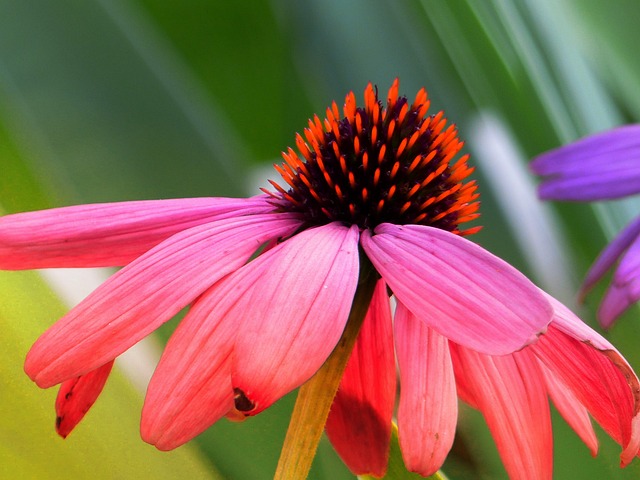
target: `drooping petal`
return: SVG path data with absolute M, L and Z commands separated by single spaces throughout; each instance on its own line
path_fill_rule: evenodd
M 243 416 L 237 409 L 243 409 L 249 401 L 243 390 L 234 389 L 232 381 L 236 337 L 249 335 L 248 322 L 252 316 L 263 322 L 281 322 L 277 311 L 270 318 L 261 312 L 273 309 L 295 315 L 295 308 L 286 307 L 297 297 L 299 289 L 325 290 L 328 295 L 341 296 L 331 288 L 338 287 L 331 279 L 314 278 L 310 271 L 320 276 L 333 266 L 346 262 L 345 277 L 355 276 L 357 282 L 357 262 L 353 272 L 349 272 L 351 259 L 339 252 L 343 240 L 358 233 L 344 227 L 326 226 L 319 229 L 305 231 L 268 250 L 251 262 L 218 282 L 198 299 L 171 337 L 150 383 L 143 411 L 141 431 L 144 440 L 163 450 L 175 448 L 203 431 L 224 415 Z M 279 370 L 277 363 L 267 375 L 273 377 L 294 377 L 307 368 L 308 353 L 294 352 L 296 365 L 290 366 L 297 371 Z M 307 270 L 303 278 L 298 278 L 294 271 L 290 286 L 285 279 L 280 286 L 269 281 L 272 274 L 287 275 L 287 268 L 305 270 L 305 266 Z M 252 334 L 250 341 L 280 343 L 281 339 L 269 340 Z M 308 332 L 301 333 L 312 335 L 309 341 L 322 344 L 325 339 Z M 263 361 L 256 356 L 245 356 L 242 361 L 249 363 Z M 279 301 L 275 292 L 264 291 L 265 284 L 276 290 L 282 289 Z M 332 315 L 330 310 L 311 318 L 321 323 L 324 314 Z M 253 293 L 256 288 L 263 291 L 262 299 Z M 357 236 L 350 242 L 357 244 Z M 283 338 L 290 332 L 282 331 Z
M 610 436 L 624 447 L 621 459 L 624 466 L 638 453 L 638 443 L 640 439 L 640 426 L 638 422 L 640 407 L 640 382 L 635 374 L 622 355 L 608 342 L 585 324 L 563 305 L 553 298 L 549 297 L 555 311 L 554 319 L 547 332 L 539 341 L 530 348 L 554 375 L 564 383 Z
M 587 410 L 574 395 L 571 390 L 564 385 L 544 364 L 541 364 L 541 369 L 544 374 L 545 383 L 550 397 L 561 415 L 577 434 L 590 450 L 594 457 L 598 451 L 598 441 L 592 426 L 589 415 Z
M 629 248 L 621 259 L 610 284 L 598 309 L 598 319 L 603 327 L 607 328 L 611 326 L 619 316 L 623 314 L 628 308 L 640 299 L 640 241 L 636 240 Z
M 243 408 L 238 409 L 247 414 L 257 414 L 282 396 L 306 381 L 319 369 L 334 348 L 344 329 L 357 285 L 359 264 L 358 251 L 358 227 L 346 228 L 338 222 L 303 231 L 259 257 L 243 269 L 248 271 L 244 281 L 252 284 L 227 314 L 229 321 L 241 326 L 242 334 L 237 336 L 233 357 L 233 384 L 242 397 Z
M 473 394 L 473 390 L 472 386 L 467 384 L 467 380 L 466 377 L 458 376 L 456 379 L 456 387 L 457 393 L 459 398 L 473 408 L 479 409 L 478 403 L 475 398 Z
M 221 281 L 201 296 L 193 305 L 172 335 L 166 347 L 148 386 L 142 413 L 141 426 L 141 437 L 147 442 L 153 444 L 160 450 L 170 450 L 188 441 L 202 432 L 233 409 L 234 394 L 231 379 L 231 354 L 235 337 L 241 326 L 224 320 L 226 312 L 236 300 L 237 288 L 248 289 L 248 285 Z
M 58 393 L 55 404 L 56 414 L 56 432 L 65 439 L 85 415 L 94 403 L 102 391 L 113 366 L 113 360 L 104 365 L 86 374 L 66 381 L 61 384 Z
M 531 167 L 534 172 L 545 177 L 539 188 L 539 196 L 544 199 L 579 201 L 589 201 L 604 200 L 622 197 L 640 192 L 640 125 L 631 125 L 617 128 L 587 137 L 541 155 L 532 162 Z
M 217 280 L 243 265 L 254 251 L 268 239 L 291 233 L 299 225 L 287 214 L 266 214 L 232 218 L 197 226 L 172 236 L 115 274 L 42 335 L 33 346 L 27 356 L 25 371 L 40 386 L 44 388 L 90 371 L 113 359 L 169 319 Z
M 442 465 L 453 444 L 458 414 L 455 378 L 447 339 L 418 319 L 400 302 L 398 302 L 394 327 L 400 376 L 401 389 L 398 416 L 399 440 L 404 461 L 409 470 L 425 476 L 433 475 Z
M 589 270 L 584 281 L 581 289 L 580 296 L 584 297 L 620 257 L 625 250 L 633 243 L 637 241 L 640 234 L 640 216 L 624 228 L 616 237 L 600 254 Z
M 396 389 L 396 378 L 391 311 L 385 282 L 381 280 L 377 284 L 374 295 L 332 406 L 325 428 L 328 437 L 341 458 L 353 473 L 357 475 L 367 474 L 382 477 L 386 471 L 389 454 L 392 418 Z
M 9 215 L 0 218 L 0 269 L 11 270 L 58 267 L 89 267 L 124 266 L 162 241 L 178 232 L 205 223 L 226 218 L 259 213 L 266 213 L 274 209 L 262 196 L 246 199 L 224 198 L 201 198 L 143 201 L 82 205 Z
M 490 356 L 481 354 L 450 342 L 450 346 L 456 379 L 464 378 L 463 382 L 470 387 L 478 408 L 484 416 L 498 448 L 499 454 L 511 479 L 551 480 L 552 476 L 553 457 L 551 425 L 549 407 L 543 377 L 535 358 L 528 348 L 510 355 L 500 356 Z
M 506 354 L 519 349 L 536 339 L 551 319 L 551 308 L 548 302 L 531 282 L 513 267 L 472 242 L 446 231 L 425 226 L 383 224 L 377 227 L 373 236 L 367 231 L 362 232 L 362 245 L 367 255 L 400 301 L 419 318 L 442 335 L 462 345 L 487 354 Z

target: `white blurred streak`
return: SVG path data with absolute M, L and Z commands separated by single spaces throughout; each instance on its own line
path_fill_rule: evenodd
M 556 217 L 550 207 L 538 200 L 533 178 L 526 168 L 526 162 L 515 141 L 502 121 L 493 114 L 485 112 L 473 119 L 468 133 L 469 143 L 473 147 L 476 162 L 490 184 L 492 192 L 504 214 L 525 257 L 541 287 L 562 301 L 571 305 L 575 303 L 575 278 L 566 242 L 560 228 Z
M 278 165 L 282 163 L 282 159 L 275 158 L 272 163 L 267 163 L 256 166 L 249 170 L 245 178 L 245 188 L 247 196 L 253 196 L 263 193 L 259 188 L 264 188 L 270 191 L 275 191 L 275 189 L 269 182 L 270 179 L 284 186 L 286 185 L 282 178 L 274 168 L 274 164 Z
M 62 301 L 70 308 L 76 305 L 101 284 L 113 273 L 113 269 L 103 268 L 81 269 L 60 269 L 43 269 L 39 271 L 45 280 Z M 147 337 L 119 356 L 116 364 L 124 373 L 135 388 L 144 393 L 158 361 L 160 357 L 161 347 L 153 338 Z

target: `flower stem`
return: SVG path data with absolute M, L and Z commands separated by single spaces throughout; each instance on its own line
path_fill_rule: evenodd
M 330 409 L 372 298 L 378 277 L 373 267 L 365 256 L 361 254 L 361 263 L 359 280 L 346 327 L 337 345 L 325 363 L 315 375 L 300 387 L 274 478 L 276 480 L 305 479 L 308 474 L 327 420 Z

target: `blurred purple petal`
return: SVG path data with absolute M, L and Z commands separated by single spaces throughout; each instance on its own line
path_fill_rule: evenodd
M 539 188 L 539 196 L 544 199 L 579 201 L 588 201 L 614 199 L 640 192 L 640 125 L 629 125 L 590 136 L 538 156 L 531 164 L 532 171 L 544 178 Z
M 589 270 L 583 284 L 581 291 L 581 296 L 585 296 L 620 257 L 625 250 L 633 243 L 637 243 L 638 237 L 640 234 L 640 217 L 631 222 L 623 231 L 621 231 L 617 236 L 600 254 Z
M 606 328 L 610 327 L 615 321 L 627 308 L 640 299 L 640 242 L 636 241 L 629 249 L 622 258 L 611 283 L 605 295 L 598 311 L 598 317 L 602 326 Z

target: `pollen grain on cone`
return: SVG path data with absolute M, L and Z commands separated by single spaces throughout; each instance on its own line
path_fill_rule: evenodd
M 399 83 L 396 78 L 388 93 L 386 108 L 379 99 L 377 88 L 369 83 L 364 92 L 364 107 L 358 107 L 352 91 L 345 97 L 342 120 L 335 101 L 327 110 L 324 122 L 315 115 L 302 135 L 296 135 L 297 152 L 290 148 L 283 154 L 284 164 L 275 167 L 286 183 L 285 188 L 270 180 L 275 192 L 265 190 L 278 210 L 300 213 L 308 226 L 321 225 L 335 221 L 370 229 L 384 222 L 399 224 L 423 224 L 463 235 L 474 233 L 481 227 L 460 230 L 460 224 L 476 219 L 479 206 L 477 188 L 475 181 L 462 182 L 474 171 L 467 163 L 468 154 L 454 160 L 464 144 L 458 139 L 455 124 L 445 129 L 446 121 L 442 112 L 428 116 L 429 101 L 425 89 L 420 89 L 412 103 L 398 93 Z

